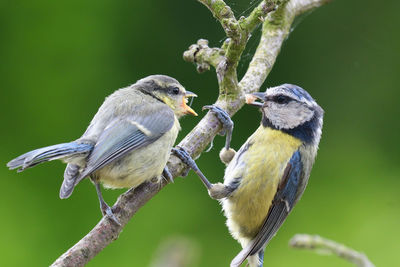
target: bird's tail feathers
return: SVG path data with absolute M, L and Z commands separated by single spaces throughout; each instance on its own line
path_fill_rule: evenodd
M 37 149 L 26 153 L 14 159 L 7 163 L 7 167 L 10 169 L 14 169 L 18 168 L 18 173 L 26 169 L 37 165 L 44 162 L 68 157 L 79 154 L 87 153 L 94 147 L 90 144 L 81 143 L 81 144 L 74 142 L 69 143 L 64 143 L 46 147 Z
M 61 199 L 63 199 L 67 198 L 71 195 L 76 184 L 75 184 L 77 179 L 79 175 L 80 167 L 77 165 L 69 163 L 67 166 L 64 173 L 64 178 L 60 191 L 59 195 Z
M 231 262 L 230 267 L 239 267 L 247 258 L 250 254 L 250 252 L 252 248 L 251 244 L 250 246 L 246 246 Z
M 257 252 L 254 252 L 254 241 L 256 240 L 252 240 L 246 247 L 242 249 L 242 250 L 231 262 L 230 267 L 238 267 L 247 259 L 248 259 L 249 265 L 251 267 L 263 267 L 264 249 L 265 247 Z

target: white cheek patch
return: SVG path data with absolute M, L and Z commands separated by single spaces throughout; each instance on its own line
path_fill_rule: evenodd
M 287 104 L 278 104 L 271 101 L 268 105 L 264 110 L 266 116 L 275 127 L 279 129 L 291 129 L 296 127 L 310 120 L 314 116 L 314 112 L 308 108 L 303 104 L 295 101 L 292 101 Z

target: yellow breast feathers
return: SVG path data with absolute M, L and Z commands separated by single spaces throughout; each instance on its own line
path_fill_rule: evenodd
M 227 201 L 225 211 L 232 214 L 231 222 L 227 222 L 236 230 L 238 235 L 244 237 L 254 237 L 258 231 L 266 216 L 276 192 L 279 183 L 287 164 L 295 151 L 299 148 L 302 142 L 298 139 L 280 131 L 266 127 L 260 126 L 257 130 L 248 140 L 243 148 L 248 147 L 240 150 L 232 161 L 233 166 L 228 166 L 225 176 L 225 184 L 228 180 L 240 177 L 240 184 L 238 188 Z

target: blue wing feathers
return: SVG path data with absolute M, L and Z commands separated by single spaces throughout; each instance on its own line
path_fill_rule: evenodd
M 277 196 L 280 195 L 280 197 L 284 199 L 289 202 L 289 205 L 291 209 L 296 199 L 297 191 L 299 184 L 301 173 L 303 166 L 301 160 L 300 152 L 296 151 L 291 158 L 289 162 L 291 166 L 291 171 L 290 171 L 288 180 L 286 184 L 286 185 L 281 193 L 278 192 Z

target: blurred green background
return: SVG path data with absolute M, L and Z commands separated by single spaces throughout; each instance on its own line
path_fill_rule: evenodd
M 1 221 L 0 266 L 44 266 L 50 264 L 94 226 L 101 217 L 94 187 L 88 180 L 81 182 L 69 200 L 60 200 L 58 194 L 65 165 L 58 162 L 47 163 L 19 174 L 7 170 L 5 164 L 11 159 L 31 149 L 76 139 L 82 134 L 104 98 L 118 88 L 124 87 L 147 75 L 161 73 L 176 77 L 186 88 L 200 95 L 192 104 L 201 116 L 182 119 L 180 139 L 202 118 L 201 106 L 214 102 L 217 96 L 216 73 L 197 74 L 194 66 L 181 60 L 185 49 L 200 38 L 207 38 L 212 46 L 220 46 L 224 39 L 223 31 L 207 9 L 195 1 L 52 1 L 48 0 L 20 1 L 0 0 L 0 63 L 1 154 Z M 343 243 L 366 253 L 377 266 L 394 266 L 399 263 L 400 208 L 399 122 L 400 46 L 399 17 L 400 3 L 394 0 L 382 2 L 357 0 L 353 1 L 335 1 L 302 18 L 284 45 L 276 63 L 263 88 L 288 82 L 297 84 L 309 91 L 326 111 L 323 135 L 317 160 L 304 196 L 268 248 L 265 256 L 266 266 L 352 266 L 342 260 L 288 248 L 288 240 L 296 233 L 316 233 Z M 117 240 L 90 262 L 89 266 L 148 266 L 163 242 L 177 236 L 191 240 L 198 256 L 192 266 L 226 266 L 241 248 L 229 235 L 220 207 L 216 201 L 211 200 L 197 177 L 192 174 L 169 185 L 137 213 Z M 235 125 L 233 147 L 237 149 L 258 126 L 260 115 L 254 108 L 245 107 L 234 117 Z M 225 139 L 216 137 L 213 149 L 198 160 L 199 165 L 211 181 L 221 181 L 224 167 L 217 157 Z M 230 0 L 230 4 L 237 15 L 248 14 L 248 7 L 256 5 L 258 1 Z M 239 67 L 240 76 L 244 72 L 260 36 L 255 33 Z M 123 190 L 104 191 L 105 199 L 112 204 Z

